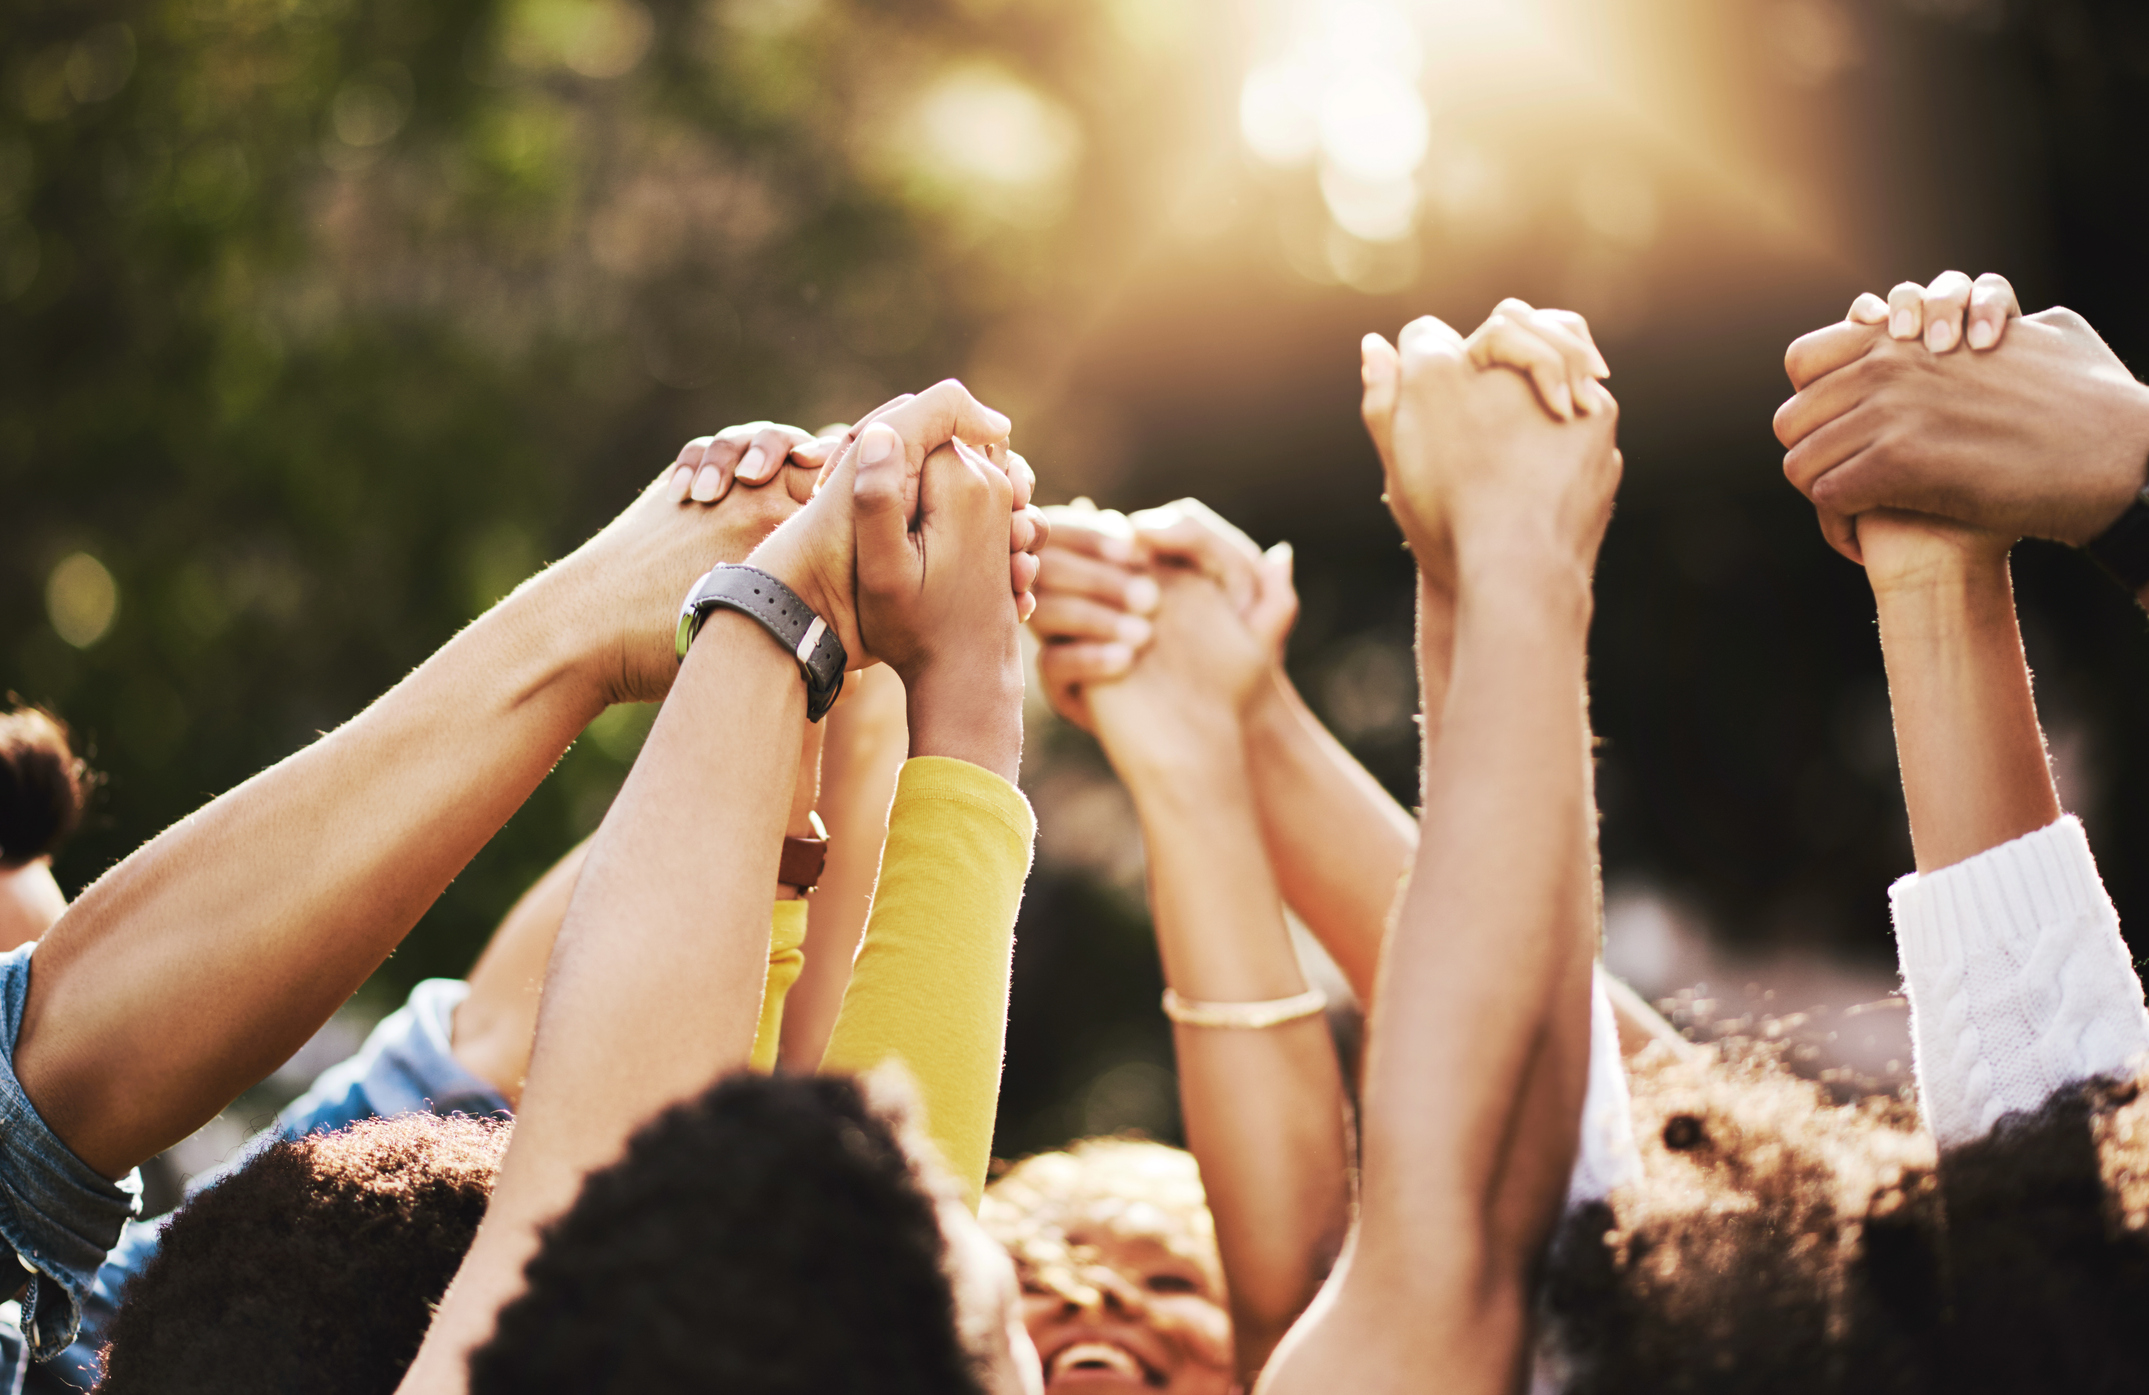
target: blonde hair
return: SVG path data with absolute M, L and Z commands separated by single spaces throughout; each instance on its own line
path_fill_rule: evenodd
M 1106 1137 L 1083 1140 L 1064 1150 L 1035 1155 L 1017 1164 L 988 1189 L 978 1215 L 984 1226 L 1011 1254 L 1025 1275 L 1055 1288 L 1083 1288 L 1079 1275 L 1089 1258 L 1085 1235 L 1105 1230 L 1117 1236 L 1153 1239 L 1202 1270 L 1221 1294 L 1223 1285 L 1213 1223 L 1195 1159 L 1187 1151 L 1144 1140 Z

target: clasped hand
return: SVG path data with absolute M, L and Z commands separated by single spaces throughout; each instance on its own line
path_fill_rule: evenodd
M 1951 270 L 1924 286 L 1903 282 L 1887 298 L 1861 294 L 1845 320 L 1802 337 L 1791 345 L 1784 362 L 1796 394 L 1775 414 L 1786 476 L 1815 506 L 1828 541 L 1853 561 L 1877 562 L 1862 546 L 1857 518 L 1884 509 L 1954 520 L 1946 535 L 1964 548 L 2001 553 L 2021 535 L 2085 544 L 2109 526 L 2140 489 L 2149 448 L 2149 394 L 2081 316 L 2061 308 L 2025 316 L 2007 279 L 1989 273 L 1974 280 Z
M 1552 543 L 1586 571 L 1603 528 L 1621 462 L 1614 443 L 1617 405 L 1597 380 L 1608 371 L 1581 317 L 1509 300 L 1468 341 L 1429 317 L 1406 326 L 1399 350 L 1375 334 L 1364 342 L 1365 418 L 1382 461 L 1391 503 L 1423 565 L 1434 558 L 1437 582 L 1452 585 L 1457 524 L 1473 538 L 1522 537 Z M 1042 642 L 1038 668 L 1049 702 L 1063 717 L 1119 746 L 1165 744 L 1167 708 L 1229 719 L 1271 690 L 1297 609 L 1288 543 L 1262 552 L 1244 533 L 1193 499 L 1125 517 L 1083 501 L 1049 511 L 1054 534 L 1042 554 L 1033 629 Z M 1122 679 L 1129 690 L 1098 713 L 1092 695 Z M 1520 525 L 1502 535 L 1500 519 Z

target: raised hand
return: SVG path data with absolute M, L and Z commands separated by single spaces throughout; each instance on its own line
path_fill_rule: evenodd
M 1867 305 L 1862 316 L 1801 337 L 1786 354 L 1786 368 L 1797 394 L 1776 413 L 1776 433 L 1787 449 L 1785 475 L 1820 511 L 1830 542 L 1857 561 L 1858 546 L 1847 519 L 1876 508 L 1896 508 L 1942 516 L 2009 536 L 2039 536 L 2080 545 L 2094 538 L 2119 517 L 2143 485 L 2149 453 L 2149 389 L 2140 384 L 2080 315 L 2057 308 L 2013 320 L 1998 346 L 1978 353 L 1935 353 L 1922 338 L 1899 339 L 1873 322 Z
M 1162 596 L 1154 615 L 1155 641 L 1120 679 L 1088 685 L 1082 695 L 1096 732 L 1117 769 L 1132 780 L 1131 767 L 1169 769 L 1195 733 L 1229 730 L 1264 687 L 1276 660 L 1267 634 L 1255 631 L 1221 584 L 1185 565 L 1165 565 L 1155 572 Z M 1290 595 L 1288 555 L 1273 563 L 1265 562 L 1272 592 Z
M 937 447 L 911 476 L 889 425 L 876 421 L 862 433 L 853 496 L 856 525 L 858 623 L 862 640 L 901 677 L 905 686 L 912 755 L 951 755 L 1015 780 L 1020 760 L 1022 679 L 1015 603 L 1007 588 L 1003 546 L 1014 491 L 1007 471 L 957 438 Z
M 1153 637 L 1151 618 L 1159 599 L 1158 582 L 1168 570 L 1199 572 L 1223 588 L 1238 620 L 1251 627 L 1276 668 L 1297 609 L 1289 544 L 1279 544 L 1264 554 L 1244 533 L 1196 500 L 1185 499 L 1132 516 L 1098 510 L 1087 500 L 1048 511 L 1055 531 L 1044 552 L 1032 629 L 1042 643 L 1038 667 L 1049 701 L 1061 715 L 1087 730 L 1091 724 L 1083 688 L 1124 676 Z
M 787 462 L 818 468 L 823 463 L 810 452 L 816 438 L 797 427 L 761 421 L 728 427 L 712 436 L 697 437 L 682 447 L 673 465 L 670 487 L 673 502 L 716 503 L 727 495 L 735 478 L 741 485 L 765 485 Z
M 973 446 L 1004 445 L 1010 424 L 1005 416 L 977 402 L 960 383 L 950 378 L 917 395 L 900 397 L 864 417 L 827 456 L 809 503 L 765 541 L 748 560 L 785 582 L 838 634 L 854 670 L 877 660 L 858 627 L 853 489 L 860 470 L 892 468 L 893 499 L 905 518 L 917 518 L 924 462 L 931 453 L 959 438 Z M 1012 525 L 1002 517 L 998 557 L 1007 558 Z M 1014 488 L 1006 469 L 999 469 L 1009 514 L 1013 511 Z M 1011 579 L 1007 561 L 1000 564 L 1003 581 Z
M 1493 371 L 1529 362 L 1529 336 L 1520 333 L 1512 317 L 1497 314 L 1467 340 L 1439 320 L 1426 316 L 1406 326 L 1395 349 L 1370 334 L 1364 345 L 1364 417 L 1382 457 L 1389 503 L 1431 586 L 1451 590 L 1463 552 L 1477 547 L 1550 546 L 1588 570 L 1606 524 L 1622 463 L 1615 444 L 1618 404 L 1593 377 L 1584 379 L 1572 412 L 1562 418 L 1523 373 Z
M 1852 322 L 1869 325 L 1886 324 L 1891 338 L 1902 341 L 1922 340 L 1934 353 L 1946 353 L 1965 343 L 1974 351 L 1988 350 L 2001 342 L 2010 321 L 2022 314 L 2012 283 L 1996 273 L 1984 273 L 1974 280 L 1962 272 L 1949 270 L 1924 286 L 1904 281 L 1893 288 L 1885 301 L 1869 293 L 1859 295 L 1847 317 Z
M 570 632 L 587 636 L 588 661 L 603 703 L 658 701 L 667 693 L 678 668 L 673 638 L 680 601 L 700 575 L 718 562 L 740 562 L 811 497 L 816 461 L 787 453 L 756 480 L 744 480 L 733 490 L 728 472 L 716 502 L 703 502 L 681 487 L 681 476 L 694 477 L 675 460 L 617 518 L 543 577 L 567 584 L 562 620 Z M 735 433 L 752 431 L 749 441 L 774 432 L 808 450 L 813 440 L 795 428 L 753 425 L 699 440 L 737 446 Z M 718 449 L 690 442 L 679 458 Z M 786 463 L 809 467 L 784 469 Z

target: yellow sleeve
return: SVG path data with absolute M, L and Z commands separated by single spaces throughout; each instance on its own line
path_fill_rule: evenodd
M 749 1061 L 750 1068 L 765 1074 L 773 1070 L 777 1056 L 785 997 L 801 973 L 803 962 L 802 946 L 807 932 L 807 900 L 775 900 L 773 907 L 768 965 L 760 1019 Z
M 866 931 L 823 1063 L 824 1071 L 868 1072 L 893 1056 L 903 1062 L 918 1087 L 928 1132 L 974 1210 L 988 1170 L 1003 1057 L 1015 922 L 1029 865 L 1035 824 L 1029 805 L 1019 789 L 981 767 L 951 758 L 922 756 L 903 765 L 890 813 L 886 846 Z

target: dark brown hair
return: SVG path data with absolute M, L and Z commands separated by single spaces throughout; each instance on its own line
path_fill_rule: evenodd
M 66 725 L 41 708 L 18 706 L 0 716 L 0 868 L 13 868 L 54 852 L 78 824 L 93 779 L 85 762 L 73 754 Z
M 1546 1352 L 1568 1392 L 1914 1392 L 2137 1391 L 2149 1388 L 2149 1110 L 2133 1082 L 2089 1082 L 2057 1092 L 2034 1114 L 2009 1116 L 1987 1137 L 1938 1157 L 1909 1105 L 1889 1095 L 1836 1104 L 1824 1088 L 1796 1078 L 1768 1052 L 1731 1042 L 1717 1062 L 1689 1063 L 1646 1052 L 1632 1072 L 1643 1181 L 1569 1217 L 1555 1246 L 1545 1292 Z
M 436 1305 L 467 1251 L 488 1201 L 510 1130 L 498 1121 L 410 1113 L 276 1144 L 186 1203 L 166 1226 L 157 1255 L 128 1285 L 104 1352 L 103 1395 L 201 1395 L 304 1390 L 329 1395 L 391 1395 L 418 1350 Z
M 527 1289 L 501 1311 L 492 1338 L 471 1357 L 471 1395 L 589 1395 L 617 1391 L 672 1395 L 721 1391 L 731 1395 L 983 1395 L 979 1379 L 962 1347 L 934 1195 L 904 1143 L 905 1122 L 848 1077 L 769 1077 L 741 1071 L 659 1116 L 635 1135 L 621 1160 L 589 1176 L 572 1208 L 553 1225 L 526 1270 Z

